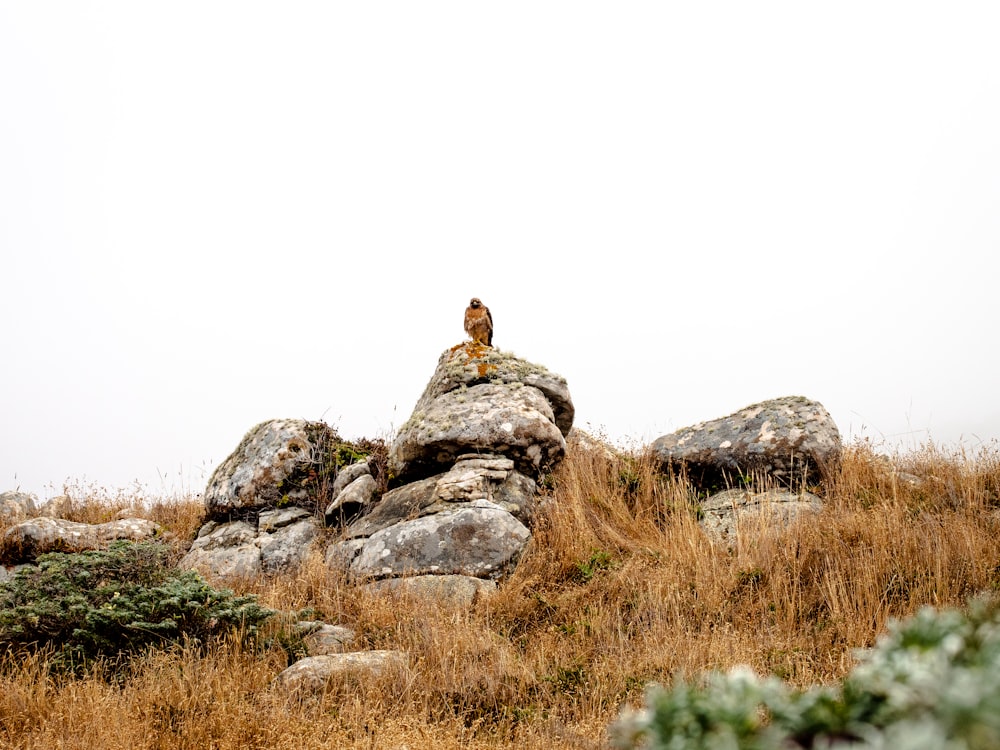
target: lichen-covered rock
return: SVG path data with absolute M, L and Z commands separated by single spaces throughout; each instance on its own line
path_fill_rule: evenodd
M 7 524 L 20 522 L 36 515 L 37 497 L 33 494 L 16 491 L 0 492 L 0 521 Z
M 734 489 L 717 493 L 704 500 L 700 505 L 702 527 L 708 535 L 717 540 L 733 543 L 740 532 L 748 532 L 758 536 L 765 531 L 782 528 L 803 514 L 818 512 L 822 507 L 822 500 L 812 493 L 777 490 L 758 492 L 740 489 Z
M 234 452 L 217 467 L 210 478 L 204 494 L 206 509 L 210 518 L 219 518 L 237 511 L 294 504 L 314 508 L 322 499 L 326 478 L 332 479 L 335 472 L 331 452 L 339 438 L 334 430 L 324 423 L 295 419 L 276 419 L 259 424 L 249 431 Z
M 564 436 L 568 434 L 573 424 L 575 411 L 565 378 L 549 371 L 545 367 L 519 358 L 508 352 L 470 342 L 453 347 L 442 354 L 437 367 L 416 406 L 415 411 L 425 411 L 440 395 L 483 383 L 508 384 L 521 384 L 533 387 L 542 392 L 551 405 L 554 415 L 554 421 Z
M 565 440 L 554 422 L 551 407 L 541 392 L 529 386 L 487 383 L 441 395 L 424 410 L 416 412 L 401 430 L 390 451 L 389 466 L 396 476 L 414 479 L 438 472 L 452 464 L 459 455 L 480 451 L 503 455 L 513 460 L 521 473 L 537 476 L 554 467 L 565 451 Z
M 502 455 L 512 460 L 522 473 L 535 476 L 552 469 L 565 452 L 565 435 L 571 429 L 574 411 L 564 379 L 513 355 L 473 343 L 468 343 L 448 350 L 442 354 L 437 368 L 409 420 L 400 430 L 389 452 L 389 469 L 395 477 L 413 481 L 447 469 L 460 454 L 484 452 Z
M 486 500 L 508 511 L 526 525 L 530 524 L 536 497 L 536 483 L 514 469 L 514 462 L 503 456 L 485 455 L 461 455 L 449 471 L 405 485 L 385 494 L 372 511 L 351 524 L 345 532 L 348 538 L 369 536 L 385 528 L 405 520 L 428 515 L 444 510 L 454 510 L 456 503 Z
M 504 509 L 484 499 L 461 507 L 394 524 L 375 533 L 364 542 L 350 566 L 350 571 L 356 578 L 378 578 L 428 574 L 456 574 L 484 578 L 498 578 L 517 560 L 531 536 L 529 530 Z
M 318 522 L 305 510 L 295 507 L 261 512 L 257 519 L 239 520 L 222 523 L 212 521 L 205 524 L 180 563 L 181 568 L 198 570 L 211 577 L 223 579 L 253 577 L 263 573 L 268 574 L 294 571 L 305 559 L 318 532 Z
M 211 521 L 204 526 L 179 565 L 182 569 L 196 569 L 203 573 L 216 578 L 231 578 L 252 577 L 260 574 L 260 550 L 255 544 L 257 533 L 256 528 L 250 523 L 243 520 L 220 524 Z
M 786 484 L 819 482 L 838 463 L 842 445 L 839 431 L 826 409 L 820 403 L 801 397 L 785 397 L 752 405 L 733 414 L 710 422 L 700 423 L 659 438 L 649 448 L 665 467 L 685 468 L 688 478 L 696 487 L 711 490 L 734 486 L 745 479 L 773 479 Z
M 0 563 L 7 565 L 33 561 L 38 555 L 50 552 L 78 552 L 105 548 L 115 540 L 142 541 L 152 538 L 162 532 L 159 525 L 146 519 L 133 518 L 113 521 L 101 524 L 89 524 L 44 517 L 39 517 L 24 521 L 6 530 L 0 540 Z

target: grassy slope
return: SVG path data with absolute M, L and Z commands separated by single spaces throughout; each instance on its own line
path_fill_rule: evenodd
M 114 686 L 97 676 L 69 681 L 51 678 L 43 658 L 0 667 L 0 748 L 387 748 L 602 747 L 605 729 L 625 702 L 639 702 L 645 682 L 743 663 L 801 685 L 837 681 L 851 668 L 853 649 L 871 644 L 890 618 L 908 615 L 922 604 L 960 604 L 973 592 L 1000 587 L 1000 459 L 994 451 L 968 456 L 931 447 L 887 460 L 859 443 L 848 449 L 843 464 L 823 493 L 828 503 L 821 515 L 785 530 L 747 529 L 736 550 L 713 544 L 698 530 L 687 485 L 660 477 L 643 457 L 607 458 L 575 450 L 560 468 L 552 500 L 542 513 L 532 544 L 511 580 L 472 613 L 363 594 L 324 568 L 318 555 L 295 578 L 243 582 L 237 589 L 259 594 L 266 605 L 284 609 L 314 607 L 321 618 L 355 627 L 365 647 L 402 649 L 411 655 L 414 670 L 409 680 L 338 681 L 322 699 L 292 704 L 268 686 L 287 661 L 280 648 L 256 657 L 227 646 L 203 658 L 182 651 L 149 655 L 124 685 Z M 143 512 L 173 530 L 179 539 L 191 539 L 201 514 L 195 500 L 155 505 Z M 104 521 L 130 501 L 121 498 L 81 506 L 77 520 Z

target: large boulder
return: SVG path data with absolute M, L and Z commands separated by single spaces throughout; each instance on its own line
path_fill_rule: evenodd
M 538 476 L 550 470 L 565 453 L 565 438 L 572 426 L 574 411 L 565 380 L 541 367 L 504 352 L 468 342 L 448 350 L 441 355 L 437 368 L 409 419 L 400 430 L 389 452 L 389 470 L 397 479 L 416 480 L 449 468 L 458 456 L 466 453 L 487 452 L 502 455 L 513 460 L 519 471 L 530 476 Z
M 392 650 L 373 650 L 309 656 L 295 662 L 280 673 L 274 680 L 274 686 L 292 697 L 301 699 L 316 694 L 321 694 L 332 679 L 349 675 L 357 679 L 375 679 L 387 674 L 398 673 L 402 678 L 410 670 L 408 657 L 404 652 Z
M 840 434 L 829 413 L 819 402 L 795 396 L 776 399 L 752 405 L 726 417 L 694 425 L 656 439 L 649 448 L 666 469 L 685 469 L 688 479 L 699 489 L 716 490 L 761 480 L 790 485 L 820 482 L 838 462 L 842 446 Z
M 123 519 L 100 524 L 89 524 L 45 517 L 39 517 L 24 521 L 7 529 L 0 538 L 0 564 L 11 565 L 33 561 L 38 555 L 50 552 L 78 552 L 105 548 L 115 540 L 144 541 L 159 535 L 162 531 L 158 524 L 146 519 L 135 518 Z
M 274 419 L 259 424 L 249 431 L 235 450 L 214 470 L 203 494 L 209 518 L 218 518 L 255 509 L 296 505 L 315 509 L 325 498 L 327 480 L 333 481 L 336 471 L 333 449 L 339 441 L 336 431 L 324 423 L 295 419 Z

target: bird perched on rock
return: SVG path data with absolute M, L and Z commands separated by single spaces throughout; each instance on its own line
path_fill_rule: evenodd
M 473 298 L 465 312 L 464 329 L 475 342 L 492 347 L 493 323 L 489 309 L 485 306 L 479 298 Z

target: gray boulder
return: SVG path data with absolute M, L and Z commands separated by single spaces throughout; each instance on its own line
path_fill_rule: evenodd
M 44 517 L 39 517 L 24 521 L 7 529 L 0 538 L 0 564 L 9 565 L 33 561 L 38 555 L 50 552 L 78 552 L 105 548 L 115 540 L 144 541 L 152 538 L 163 532 L 157 523 L 145 519 L 133 518 L 113 521 L 101 524 L 89 524 Z
M 37 514 L 37 497 L 32 494 L 13 490 L 0 493 L 0 522 L 7 524 L 18 523 Z
M 738 489 L 732 489 L 712 495 L 700 504 L 702 517 L 700 523 L 705 532 L 714 539 L 734 543 L 740 533 L 750 533 L 755 538 L 771 530 L 783 528 L 803 514 L 818 512 L 822 507 L 822 500 L 812 493 L 775 490 L 760 492 Z
M 837 465 L 842 447 L 840 434 L 828 411 L 818 402 L 797 396 L 781 398 L 752 405 L 731 415 L 709 422 L 700 423 L 659 438 L 651 444 L 650 450 L 665 468 L 685 469 L 688 479 L 698 488 L 711 490 L 735 486 L 747 479 L 775 480 L 783 484 L 814 483 L 821 481 Z
M 180 562 L 181 568 L 198 570 L 211 577 L 223 579 L 253 577 L 259 575 L 294 571 L 305 559 L 318 532 L 318 523 L 306 510 L 294 507 L 262 512 L 257 519 L 239 520 L 221 523 L 210 521 L 203 526 L 187 553 Z
M 529 530 L 504 509 L 486 500 L 480 500 L 457 509 L 441 511 L 432 515 L 398 523 L 378 531 L 365 541 L 350 566 L 350 572 L 357 578 L 380 578 L 427 574 L 455 574 L 486 578 L 498 578 L 514 564 L 530 538 Z
M 437 368 L 407 423 L 401 428 L 390 450 L 389 469 L 398 478 L 416 480 L 448 469 L 458 456 L 467 453 L 486 452 L 503 455 L 513 460 L 519 471 L 530 476 L 536 476 L 549 470 L 560 460 L 565 451 L 565 436 L 571 428 L 574 412 L 565 380 L 542 367 L 497 350 L 461 344 L 443 353 Z
M 236 511 L 288 505 L 315 507 L 324 497 L 326 479 L 334 476 L 336 468 L 330 454 L 339 438 L 335 430 L 324 423 L 295 419 L 275 419 L 257 425 L 248 432 L 234 452 L 217 467 L 209 479 L 204 496 L 209 518 L 220 518 Z

